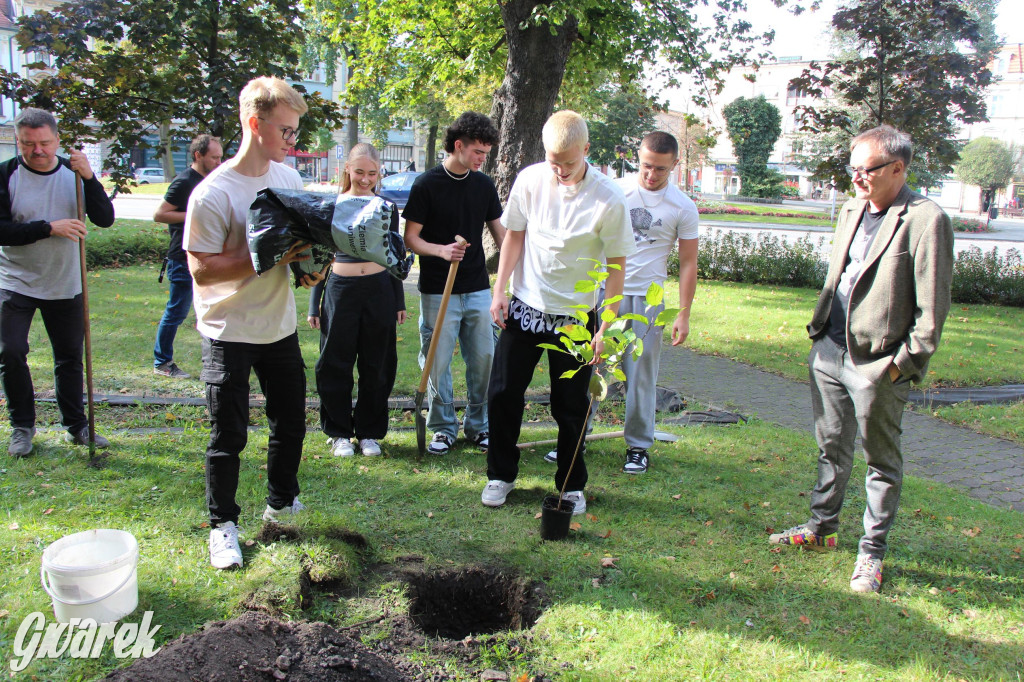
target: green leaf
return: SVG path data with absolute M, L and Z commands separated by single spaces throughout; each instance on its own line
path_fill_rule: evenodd
M 607 382 L 605 380 L 596 370 L 592 375 L 590 380 L 589 391 L 594 400 L 599 402 L 605 400 L 607 396 L 608 388 Z
M 578 293 L 589 293 L 595 291 L 599 286 L 597 282 L 586 280 L 580 280 L 575 283 L 574 290 Z
M 562 373 L 559 378 L 564 379 L 569 379 L 573 377 L 581 368 L 575 368 L 577 369 L 568 370 Z
M 602 307 L 606 307 L 618 302 L 622 300 L 623 296 L 621 294 L 605 299 L 602 303 Z
M 613 367 L 610 371 L 613 376 L 618 380 L 624 382 L 628 380 L 624 372 L 618 367 Z
M 601 318 L 602 322 L 606 322 L 609 323 L 613 321 L 616 317 L 615 313 L 610 310 L 606 309 L 601 313 Z
M 577 342 L 589 342 L 592 338 L 590 331 L 585 327 L 581 325 L 570 325 L 560 328 L 560 332 L 571 340 Z
M 648 322 L 648 318 L 644 315 L 633 313 L 626 313 L 619 316 L 619 319 L 623 320 L 636 321 L 646 325 Z
M 652 282 L 646 294 L 645 301 L 648 308 L 655 307 L 662 304 L 664 297 L 664 288 L 657 282 Z
M 657 326 L 665 326 L 673 322 L 678 313 L 678 309 L 666 309 L 659 313 L 655 320 L 654 324 Z
M 638 359 L 642 355 L 644 347 L 643 339 L 637 338 L 634 345 L 633 356 L 634 359 Z
M 545 343 L 538 343 L 537 346 L 543 349 L 552 350 L 563 353 L 566 353 L 566 350 L 560 347 L 553 344 Z

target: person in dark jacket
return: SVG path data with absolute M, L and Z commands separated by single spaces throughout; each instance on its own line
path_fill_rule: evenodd
M 0 165 L 0 376 L 13 429 L 7 452 L 17 458 L 32 453 L 35 421 L 34 389 L 27 362 L 29 329 L 36 310 L 40 311 L 53 351 L 56 400 L 70 442 L 85 446 L 89 441 L 88 421 L 83 406 L 83 364 L 84 318 L 79 241 L 87 236 L 87 226 L 77 218 L 76 173 L 82 177 L 86 212 L 90 220 L 99 227 L 109 227 L 114 221 L 114 207 L 83 152 L 71 149 L 68 159 L 57 155 L 60 144 L 56 120 L 48 111 L 25 107 L 14 121 L 19 155 Z M 95 435 L 96 447 L 108 447 L 108 439 Z

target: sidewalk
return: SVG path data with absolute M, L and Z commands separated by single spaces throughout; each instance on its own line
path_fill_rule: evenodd
M 997 507 L 1008 507 L 1024 512 L 1024 448 L 1009 441 L 990 437 L 948 424 L 921 412 L 907 412 L 904 416 L 902 441 L 906 473 L 960 488 L 976 499 Z M 774 375 L 742 363 L 718 357 L 701 355 L 685 348 L 665 345 L 662 352 L 659 384 L 713 408 L 730 409 L 793 429 L 812 431 L 812 420 L 809 385 Z M 813 459 L 813 453 L 808 453 L 809 467 Z

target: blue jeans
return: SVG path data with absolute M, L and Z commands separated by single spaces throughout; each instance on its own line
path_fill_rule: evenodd
M 173 344 L 177 329 L 186 318 L 193 304 L 193 280 L 186 261 L 168 260 L 166 271 L 170 292 L 166 307 L 157 329 L 154 351 L 154 367 L 173 361 Z
M 431 431 L 443 433 L 455 440 L 459 425 L 455 412 L 451 364 L 457 341 L 466 367 L 467 401 L 463 426 L 466 436 L 471 438 L 488 431 L 487 392 L 496 339 L 496 328 L 490 317 L 491 294 L 488 289 L 475 292 L 451 295 L 428 381 L 427 395 L 429 402 L 427 425 Z M 434 330 L 437 313 L 442 298 L 441 294 L 421 294 L 420 327 L 421 346 L 418 364 L 423 367 Z

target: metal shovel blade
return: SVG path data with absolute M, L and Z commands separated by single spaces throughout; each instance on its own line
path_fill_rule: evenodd
M 414 398 L 415 427 L 418 451 L 421 457 L 426 453 L 426 422 L 423 409 L 423 405 L 425 397 L 425 391 L 417 391 Z

